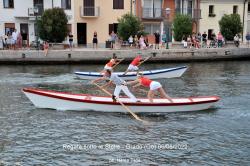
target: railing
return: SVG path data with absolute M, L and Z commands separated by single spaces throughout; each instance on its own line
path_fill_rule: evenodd
M 196 20 L 201 19 L 201 9 L 186 8 L 176 8 L 175 11 L 176 14 L 179 14 L 177 13 L 182 14 L 190 15 L 192 18 L 192 19 Z
M 81 7 L 81 17 L 99 17 L 100 15 L 100 7 Z
M 162 9 L 160 8 L 143 8 L 142 17 L 142 18 L 149 19 L 161 19 L 162 17 Z

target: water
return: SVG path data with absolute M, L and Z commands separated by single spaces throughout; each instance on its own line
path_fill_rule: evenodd
M 24 87 L 36 87 L 54 90 L 98 94 L 103 94 L 87 81 L 76 79 L 72 73 L 76 70 L 86 71 L 101 70 L 101 65 L 79 66 L 74 65 L 54 66 L 0 66 L 0 165 L 97 165 L 250 165 L 250 132 L 249 127 L 250 123 L 250 68 L 249 61 L 237 61 L 235 62 L 201 63 L 188 63 L 189 68 L 182 78 L 160 80 L 170 96 L 176 97 L 206 95 L 217 95 L 221 97 L 221 101 L 211 110 L 192 113 L 173 113 L 160 115 L 140 114 L 142 118 L 152 122 L 149 126 L 139 123 L 129 115 L 116 113 L 107 113 L 59 111 L 35 108 L 20 90 Z M 183 64 L 154 64 L 150 65 L 144 65 L 144 69 L 151 69 L 178 66 Z M 126 69 L 126 65 L 120 65 L 120 70 Z M 143 94 L 134 93 L 138 96 L 146 96 Z

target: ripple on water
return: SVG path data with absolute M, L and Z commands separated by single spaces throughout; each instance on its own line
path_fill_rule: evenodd
M 160 80 L 164 87 L 171 96 L 219 95 L 222 99 L 212 110 L 191 113 L 151 114 L 138 114 L 142 118 L 152 122 L 146 126 L 134 120 L 130 115 L 126 114 L 86 112 L 62 111 L 35 108 L 21 92 L 22 87 L 38 87 L 46 89 L 82 93 L 103 94 L 86 81 L 77 79 L 72 73 L 76 70 L 89 71 L 100 66 L 14 66 L 0 66 L 0 79 L 0 160 L 14 166 L 17 161 L 24 165 L 151 165 L 249 165 L 250 144 L 249 115 L 249 97 L 250 70 L 248 62 L 221 62 L 219 63 L 195 63 L 189 64 L 189 69 L 182 78 Z M 182 145 L 188 147 L 184 149 L 156 149 L 154 145 L 168 146 L 175 145 Z M 169 65 L 164 64 L 153 64 L 145 67 L 144 69 L 161 68 Z M 121 66 L 124 70 L 127 66 Z M 68 149 L 63 147 L 69 145 Z M 146 146 L 150 148 L 141 148 Z

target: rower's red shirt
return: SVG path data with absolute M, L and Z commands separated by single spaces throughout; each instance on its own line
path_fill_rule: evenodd
M 115 65 L 116 62 L 115 59 L 111 59 L 106 65 L 110 67 L 113 67 L 111 66 Z
M 152 81 L 153 80 L 151 80 L 146 77 L 142 77 L 140 78 L 139 78 L 141 85 L 145 86 L 146 87 L 150 87 L 150 85 Z
M 136 66 L 138 66 L 141 60 L 141 56 L 139 55 L 135 58 L 134 59 L 131 63 L 131 65 Z

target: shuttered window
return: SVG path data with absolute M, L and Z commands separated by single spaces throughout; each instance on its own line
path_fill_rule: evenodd
M 124 9 L 124 0 L 113 0 L 113 9 Z

